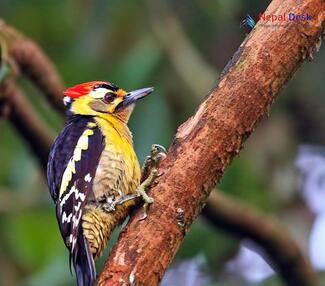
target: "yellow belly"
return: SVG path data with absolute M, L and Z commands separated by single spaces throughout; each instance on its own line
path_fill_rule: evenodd
M 96 121 L 105 137 L 105 147 L 102 153 L 93 183 L 93 190 L 97 204 L 88 205 L 83 216 L 83 221 L 82 225 L 84 234 L 87 239 L 94 258 L 98 258 L 101 254 L 106 245 L 111 234 L 115 227 L 125 219 L 128 215 L 130 206 L 135 203 L 132 200 L 120 206 L 116 206 L 116 210 L 108 213 L 102 209 L 100 203 L 108 203 L 113 202 L 124 196 L 135 192 L 140 182 L 141 173 L 140 166 L 133 148 L 131 133 L 126 125 L 122 125 L 118 122 L 109 122 L 99 117 Z

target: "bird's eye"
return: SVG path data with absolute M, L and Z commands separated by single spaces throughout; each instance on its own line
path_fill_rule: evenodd
M 109 92 L 107 93 L 106 93 L 103 99 L 103 101 L 107 104 L 111 103 L 116 97 L 117 96 L 113 93 Z

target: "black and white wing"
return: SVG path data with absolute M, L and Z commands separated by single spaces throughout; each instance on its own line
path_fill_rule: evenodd
M 88 255 L 89 249 L 79 249 L 86 247 L 82 234 L 81 221 L 85 206 L 89 198 L 93 197 L 92 185 L 99 159 L 104 147 L 104 138 L 100 130 L 90 117 L 79 117 L 70 119 L 56 140 L 50 153 L 48 165 L 48 183 L 52 197 L 56 204 L 56 212 L 58 221 L 63 239 L 70 252 L 72 258 L 75 264 L 78 255 L 78 251 L 87 251 Z

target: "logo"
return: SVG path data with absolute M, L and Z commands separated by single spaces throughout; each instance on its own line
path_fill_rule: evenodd
M 253 18 L 248 14 L 247 14 L 240 24 L 240 27 L 247 27 L 251 29 L 253 29 L 256 24 Z
M 291 13 L 275 14 L 271 14 L 261 13 L 259 16 L 259 20 L 263 22 L 272 22 L 270 23 L 277 22 L 296 21 L 310 21 L 314 18 L 309 14 L 307 13 L 305 14 L 298 14 L 290 12 Z
M 279 26 L 283 26 L 291 22 L 302 22 L 306 23 L 313 20 L 314 18 L 313 16 L 307 13 L 304 13 L 300 14 L 292 12 L 279 14 L 273 13 L 268 14 L 264 12 L 259 14 L 259 22 L 264 26 L 273 26 L 277 27 Z M 247 14 L 240 24 L 240 28 L 245 27 L 251 30 L 255 27 L 256 23 L 254 19 L 248 14 Z M 297 0 L 295 1 L 299 1 L 301 0 Z

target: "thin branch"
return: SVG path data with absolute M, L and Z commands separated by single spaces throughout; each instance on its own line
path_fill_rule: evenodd
M 45 96 L 55 109 L 62 113 L 66 112 L 62 103 L 62 92 L 64 88 L 62 81 L 57 71 L 54 66 L 37 44 L 20 33 L 0 19 L 0 36 L 7 41 L 9 56 L 16 62 L 22 72 L 29 77 Z
M 98 285 L 157 285 L 176 253 L 193 220 L 198 216 L 211 190 L 222 175 L 234 156 L 239 153 L 243 143 L 255 128 L 257 123 L 267 114 L 275 97 L 307 57 L 311 55 L 321 36 L 325 19 L 325 2 L 321 0 L 306 0 L 296 5 L 292 0 L 274 0 L 268 8 L 266 14 L 282 14 L 291 12 L 297 14 L 307 13 L 313 16 L 313 20 L 308 22 L 290 21 L 284 26 L 267 26 L 260 22 L 248 36 L 225 69 L 217 85 L 201 105 L 195 115 L 180 127 L 166 157 L 159 170 L 164 174 L 158 179 L 158 183 L 152 190 L 151 194 L 156 201 L 151 207 L 148 218 L 140 222 L 141 211 L 136 212 L 121 234 L 107 261 L 98 281 Z M 297 280 L 296 285 L 315 285 L 314 280 L 307 284 Z
M 223 229 L 227 231 L 241 239 L 248 238 L 257 243 L 265 252 L 268 256 L 265 258 L 283 278 L 287 285 L 313 285 L 315 282 L 315 274 L 312 267 L 301 251 L 297 243 L 281 224 L 276 220 L 260 211 L 221 192 L 217 191 L 212 191 L 202 212 L 203 216 L 216 227 Z
M 62 100 L 62 95 L 63 85 L 61 79 L 54 66 L 37 44 L 23 35 L 0 19 L 0 42 L 2 50 L 7 51 L 1 53 L 1 65 L 7 64 L 10 68 L 9 75 L 0 83 L 0 116 L 8 118 L 13 124 L 20 135 L 24 138 L 43 167 L 42 169 L 45 173 L 49 151 L 54 138 L 54 134 L 38 115 L 24 93 L 15 82 L 19 76 L 23 74 L 29 77 L 41 91 L 52 106 L 62 114 L 64 111 Z
M 13 80 L 7 80 L 2 84 L 0 86 L 1 99 L 6 106 L 7 111 L 6 115 L 15 127 L 20 135 L 24 138 L 43 167 L 42 168 L 45 172 L 48 158 L 48 153 L 53 142 L 54 135 L 44 123 L 27 99 L 23 91 L 18 87 L 16 85 Z

